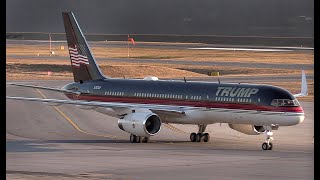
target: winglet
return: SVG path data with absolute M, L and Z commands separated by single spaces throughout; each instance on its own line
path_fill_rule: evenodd
M 307 84 L 305 71 L 303 69 L 302 71 L 301 86 L 301 92 L 299 94 L 295 94 L 294 97 L 300 97 L 307 96 L 308 94 L 308 89 Z

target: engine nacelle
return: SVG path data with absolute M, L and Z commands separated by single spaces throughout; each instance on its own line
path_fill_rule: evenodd
M 246 124 L 229 124 L 229 126 L 230 128 L 242 133 L 250 135 L 257 135 L 263 133 L 265 130 L 263 126 L 250 125 Z
M 147 137 L 152 136 L 156 134 L 160 131 L 161 127 L 161 121 L 159 117 L 155 114 L 150 112 L 134 112 L 136 113 L 131 113 L 118 120 L 118 125 L 120 129 L 127 132 L 138 136 Z

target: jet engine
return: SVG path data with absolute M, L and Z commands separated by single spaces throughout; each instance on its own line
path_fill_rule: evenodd
M 257 135 L 264 132 L 265 130 L 263 126 L 250 125 L 246 124 L 229 124 L 229 126 L 230 128 L 242 133 L 249 135 Z
M 155 114 L 151 112 L 135 112 L 129 114 L 118 120 L 118 125 L 120 129 L 134 135 L 138 136 L 147 137 L 152 136 L 156 134 L 160 131 L 161 125 L 161 121 L 159 117 Z

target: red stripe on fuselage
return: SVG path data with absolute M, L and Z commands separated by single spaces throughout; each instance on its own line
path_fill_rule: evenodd
M 214 108 L 221 108 L 230 109 L 249 110 L 266 111 L 283 112 L 291 112 L 302 113 L 304 112 L 301 106 L 297 107 L 283 107 L 265 106 L 250 104 L 230 103 L 226 103 L 206 101 L 191 101 L 171 99 L 161 99 L 141 98 L 123 97 L 117 96 L 119 97 L 109 96 L 103 96 L 83 95 L 79 95 L 79 96 L 71 94 L 66 94 L 67 97 L 74 100 L 98 101 L 101 102 L 116 102 L 125 103 L 148 104 L 168 105 L 187 106 L 197 107 Z

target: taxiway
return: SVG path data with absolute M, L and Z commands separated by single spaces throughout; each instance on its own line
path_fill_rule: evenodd
M 6 149 L 6 162 L 7 178 L 30 178 L 41 177 L 45 179 L 59 178 L 70 179 L 145 179 L 291 179 L 313 179 L 313 142 L 314 106 L 313 102 L 301 102 L 306 114 L 305 121 L 296 126 L 288 127 L 280 127 L 278 131 L 274 131 L 274 151 L 261 151 L 261 144 L 264 140 L 265 136 L 250 136 L 239 133 L 229 128 L 227 124 L 217 124 L 209 125 L 207 129 L 211 136 L 210 143 L 195 143 L 189 142 L 189 134 L 198 128 L 193 125 L 170 125 L 164 124 L 159 134 L 151 138 L 151 142 L 147 144 L 137 144 L 128 142 L 129 134 L 120 130 L 117 125 L 117 119 L 89 110 L 83 110 L 71 105 L 64 105 L 56 107 L 41 103 L 7 100 L 6 107 L 6 130 L 7 134 Z M 64 95 L 59 93 L 7 85 L 7 96 L 43 97 L 62 99 L 67 99 Z M 32 84 L 55 87 L 61 87 L 69 81 L 39 81 L 14 81 L 21 83 Z M 260 79 L 260 81 L 270 82 L 271 78 Z

